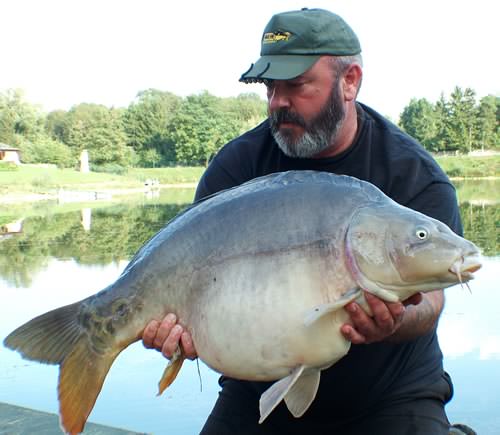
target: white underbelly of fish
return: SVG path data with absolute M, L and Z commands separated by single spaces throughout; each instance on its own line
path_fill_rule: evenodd
M 201 289 L 196 313 L 191 313 L 189 324 L 199 356 L 211 367 L 231 377 L 250 380 L 275 380 L 287 375 L 297 366 L 321 367 L 329 366 L 346 354 L 350 345 L 340 333 L 340 327 L 349 317 L 343 309 L 323 317 L 306 328 L 304 321 L 308 312 L 318 305 L 330 302 L 349 289 L 352 284 L 343 272 L 335 275 L 335 265 L 332 258 L 317 258 L 299 251 L 293 251 L 272 255 L 265 255 L 235 259 L 205 268 L 199 274 Z M 329 282 L 331 278 L 337 282 Z

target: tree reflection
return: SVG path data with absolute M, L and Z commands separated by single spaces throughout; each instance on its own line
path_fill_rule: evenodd
M 0 241 L 0 276 L 11 285 L 17 287 L 29 287 L 35 274 L 45 269 L 50 259 L 75 259 L 79 264 L 94 265 L 103 265 L 128 259 L 155 233 L 188 204 L 163 204 L 161 205 L 122 205 L 93 210 L 90 228 L 85 229 L 82 224 L 80 211 L 55 214 L 42 217 L 38 216 L 26 218 L 23 222 L 22 232 L 14 236 Z
M 483 255 L 490 256 L 495 256 L 500 255 L 500 233 L 498 229 L 500 226 L 500 204 L 489 204 L 486 201 L 482 202 L 478 201 L 477 203 L 465 202 L 460 205 L 460 210 L 464 231 L 464 236 L 474 242 L 481 248 Z
M 183 204 L 154 204 L 132 205 L 126 204 L 91 210 L 91 224 L 83 225 L 81 211 L 77 211 L 39 216 L 29 217 L 23 220 L 22 232 L 0 241 L 0 277 L 14 287 L 29 287 L 35 275 L 45 269 L 51 258 L 62 259 L 73 259 L 83 265 L 104 265 L 130 259 L 139 248 L 171 219 L 189 204 Z M 466 202 L 460 205 L 465 237 L 477 244 L 482 250 L 484 255 L 493 256 L 500 255 L 498 227 L 500 222 L 500 204 L 484 202 L 480 204 Z

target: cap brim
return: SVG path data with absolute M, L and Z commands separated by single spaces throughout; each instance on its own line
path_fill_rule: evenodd
M 292 79 L 302 74 L 314 65 L 322 55 L 264 55 L 254 64 L 252 64 L 251 68 L 240 77 L 240 81 L 245 82 L 251 82 L 265 80 L 285 80 Z

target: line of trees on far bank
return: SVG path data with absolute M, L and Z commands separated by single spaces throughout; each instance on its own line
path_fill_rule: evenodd
M 425 99 L 412 99 L 404 109 L 400 117 L 399 124 L 402 129 L 415 138 L 430 152 L 448 152 L 465 154 L 478 150 L 500 150 L 500 97 L 489 95 L 484 97 L 477 101 L 475 92 L 469 88 L 463 90 L 459 87 L 455 87 L 448 99 L 442 94 L 439 100 L 434 104 Z
M 205 92 L 182 98 L 172 93 L 155 89 L 142 90 L 127 108 L 117 108 L 89 103 L 77 104 L 67 111 L 59 110 L 44 114 L 39 107 L 26 101 L 21 90 L 10 89 L 0 93 L 0 142 L 20 149 L 23 163 L 51 163 L 63 167 L 76 167 L 81 150 L 88 149 L 93 170 L 118 172 L 132 166 L 149 167 L 180 165 L 205 165 L 221 146 L 243 132 L 254 126 L 266 117 L 266 102 L 256 94 L 242 94 L 236 97 L 220 98 Z M 476 150 L 500 150 L 500 97 L 487 96 L 478 101 L 473 90 L 456 87 L 448 99 L 443 96 L 434 104 L 424 99 L 412 99 L 401 114 L 399 125 L 418 140 L 431 152 L 454 152 L 465 153 Z
M 205 165 L 220 147 L 233 138 L 260 122 L 266 115 L 266 103 L 256 94 L 242 94 L 236 97 L 220 98 L 206 92 L 182 98 L 169 92 L 152 89 L 139 92 L 135 100 L 126 108 L 109 108 L 98 104 L 84 103 L 73 106 L 69 111 L 58 110 L 45 114 L 36 106 L 25 101 L 22 90 L 10 90 L 0 94 L 0 142 L 20 149 L 23 163 L 53 163 L 60 167 L 76 167 L 81 150 L 88 150 L 92 169 L 117 172 L 131 166 L 150 167 L 177 165 Z

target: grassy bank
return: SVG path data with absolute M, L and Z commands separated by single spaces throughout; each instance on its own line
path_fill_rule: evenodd
M 181 167 L 148 169 L 142 168 L 131 168 L 126 174 L 122 175 L 92 172 L 84 174 L 70 169 L 60 169 L 50 166 L 31 166 L 23 165 L 14 170 L 0 170 L 0 196 L 18 193 L 51 194 L 60 189 L 71 190 L 112 190 L 143 189 L 146 179 L 157 179 L 161 185 L 175 185 L 187 183 L 196 183 L 204 170 L 202 167 Z
M 42 195 L 54 195 L 59 189 L 87 191 L 115 191 L 139 190 L 144 189 L 145 180 L 154 179 L 158 180 L 161 186 L 171 185 L 196 184 L 204 170 L 204 167 L 177 167 L 148 169 L 144 168 L 132 168 L 125 174 L 121 175 L 93 172 L 85 174 L 69 169 L 58 169 L 52 166 L 33 166 L 23 165 L 13 170 L 0 170 L 0 197 L 35 194 Z M 500 154 L 495 156 L 479 157 L 458 156 L 448 157 L 437 157 L 435 158 L 451 178 L 500 177 Z
M 473 156 L 448 156 L 436 157 L 437 161 L 450 178 L 471 178 L 494 177 L 500 177 L 500 155 L 493 155 L 491 156 L 483 156 L 479 157 Z

